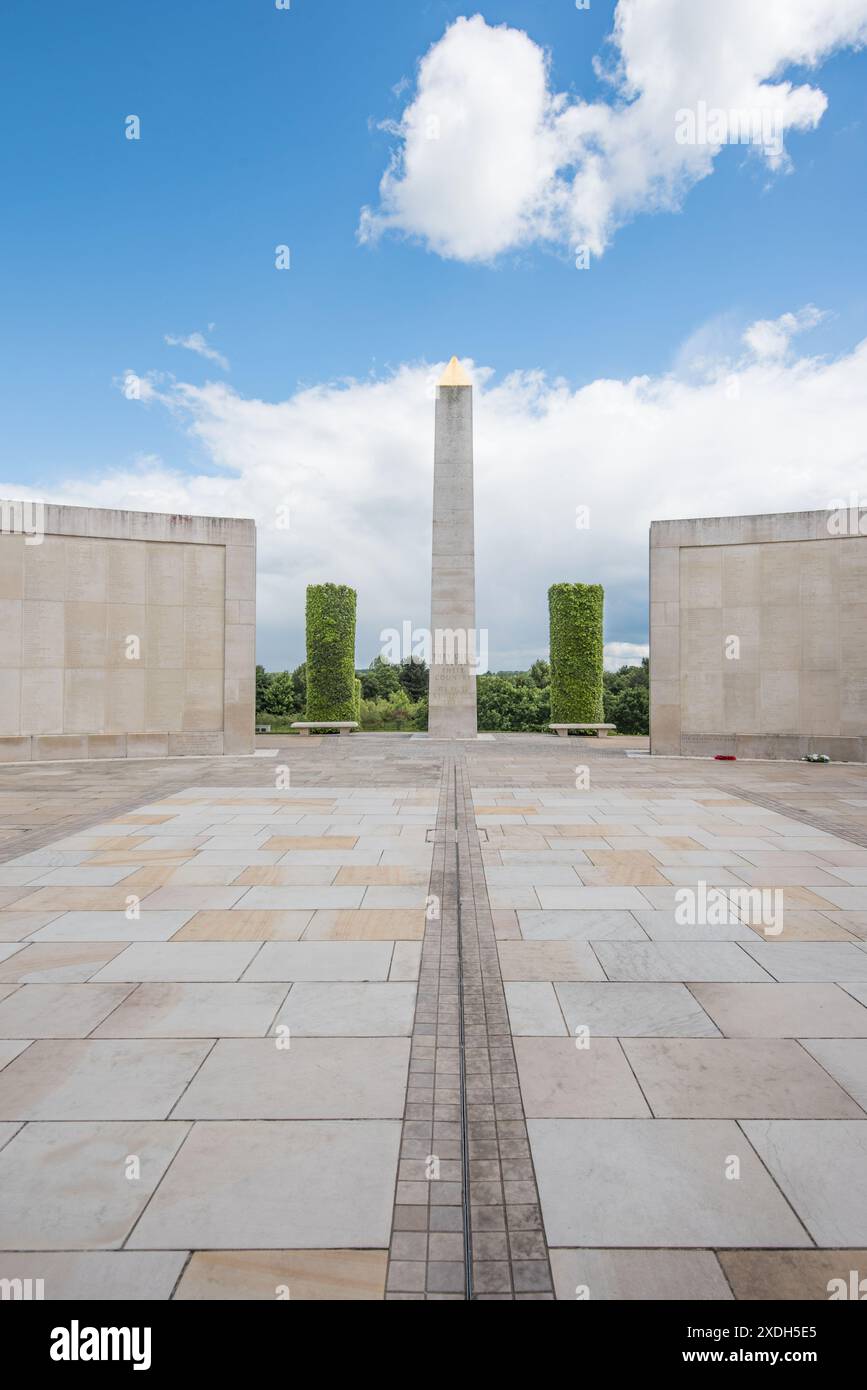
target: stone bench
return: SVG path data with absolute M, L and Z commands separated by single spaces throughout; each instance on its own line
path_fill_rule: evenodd
M 357 721 L 294 721 L 290 727 L 302 736 L 307 736 L 313 731 L 320 731 L 335 730 L 341 735 L 350 734 L 359 727 Z
M 607 737 L 609 731 L 616 731 L 616 725 L 609 723 L 552 723 L 548 727 L 560 736 L 565 738 L 573 731 L 581 732 L 590 731 L 595 731 L 598 737 Z

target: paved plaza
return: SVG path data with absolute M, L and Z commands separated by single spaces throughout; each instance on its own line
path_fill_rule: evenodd
M 0 767 L 0 1279 L 44 1279 L 46 1298 L 325 1299 L 828 1298 L 828 1281 L 867 1268 L 867 767 L 647 758 L 644 740 L 561 740 L 534 734 L 455 743 L 393 734 L 262 741 L 256 758 Z

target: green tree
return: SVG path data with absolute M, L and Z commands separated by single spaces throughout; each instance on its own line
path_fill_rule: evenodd
M 280 717 L 287 717 L 295 714 L 297 710 L 296 696 L 292 676 L 288 671 L 270 674 L 263 712 L 270 715 Z
M 485 674 L 477 678 L 478 725 L 480 730 L 529 732 L 545 729 L 550 721 L 550 693 L 548 689 L 543 690 L 527 680 L 519 683 L 515 678 L 506 678 L 501 675 Z
M 381 655 L 377 655 L 371 663 L 368 669 L 358 673 L 362 683 L 362 697 L 367 700 L 375 700 L 388 697 L 392 692 L 400 688 L 399 669 L 398 665 L 388 661 Z
M 270 678 L 263 665 L 256 665 L 256 708 L 257 712 L 264 712 L 267 708 L 266 698 L 270 682 Z
M 550 664 L 545 659 L 539 659 L 531 665 L 529 672 L 530 679 L 540 690 L 550 686 L 551 678 Z
M 407 657 L 399 665 L 399 683 L 412 702 L 416 702 L 427 698 L 428 693 L 429 675 L 428 667 L 422 658 L 412 657 Z
M 297 717 L 301 718 L 306 710 L 307 694 L 307 666 L 305 661 L 292 672 L 292 681 L 295 694 L 295 710 Z
M 641 734 L 645 735 L 649 733 L 649 692 L 647 687 L 639 684 L 631 684 L 623 687 L 619 692 L 605 695 L 605 720 L 616 725 L 617 732 L 623 734 Z

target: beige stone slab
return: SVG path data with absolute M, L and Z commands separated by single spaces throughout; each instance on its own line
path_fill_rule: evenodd
M 773 924 L 778 927 L 782 924 L 782 929 L 774 934 L 774 941 L 855 941 L 861 938 L 858 933 L 853 933 L 827 915 L 814 910 L 807 909 L 788 911 L 783 908 L 780 919 Z M 764 939 L 767 935 L 760 924 L 747 923 L 759 938 Z
M 295 941 L 299 939 L 314 915 L 311 910 L 256 910 L 231 909 L 199 912 L 174 935 L 174 941 Z
M 624 1040 L 622 1046 L 655 1116 L 664 1118 L 741 1119 L 864 1119 L 864 1112 L 795 1041 L 776 1039 L 746 1039 L 645 1038 Z
M 809 1038 L 867 1038 L 867 1009 L 834 983 L 810 984 L 753 983 L 737 984 L 696 983 L 691 986 L 691 992 L 725 1035 L 730 1037 Z
M 68 981 L 81 982 L 86 981 L 124 949 L 123 943 L 63 943 L 29 943 L 14 956 L 0 964 L 0 982 L 47 983 Z
M 192 860 L 188 864 L 168 868 L 168 876 L 164 881 L 171 884 L 207 887 L 232 884 L 238 881 L 238 867 L 234 865 L 221 866 L 215 865 L 201 865 Z M 136 876 L 134 875 L 124 880 L 128 886 Z
M 84 1038 L 114 1010 L 127 996 L 131 987 L 126 985 L 103 985 L 67 982 L 60 984 L 25 984 L 0 1003 L 0 1038 L 9 1039 L 62 1038 Z
M 26 1124 L 0 1152 L 0 1229 L 4 1246 L 12 1250 L 78 1250 L 119 1248 L 129 1234 L 190 1129 L 188 1122 L 68 1122 Z M 141 1159 L 141 1176 L 133 1182 L 128 1176 L 130 1155 Z
M 618 866 L 591 868 L 579 866 L 577 871 L 581 882 L 585 887 L 630 885 L 665 886 L 669 881 L 658 868 L 637 866 L 625 868 Z
M 430 871 L 424 866 L 354 865 L 340 868 L 334 881 L 339 885 L 415 886 L 427 887 L 430 877 Z
M 424 934 L 425 920 L 424 911 L 400 909 L 321 909 L 314 912 L 312 920 L 304 933 L 305 940 L 421 940 Z
M 292 1251 L 196 1251 L 175 1294 L 175 1300 L 267 1300 L 288 1298 L 292 1301 L 377 1301 L 384 1297 L 388 1252 L 384 1250 L 298 1250 Z
M 585 942 L 500 940 L 498 948 L 503 981 L 541 981 L 598 979 L 600 974 L 597 959 Z
M 147 814 L 135 813 L 116 818 L 112 823 L 122 825 L 126 824 L 141 825 L 160 825 L 173 819 L 173 815 Z
M 30 890 L 25 887 L 17 887 L 13 888 L 0 888 L 0 907 L 5 908 L 14 905 L 20 905 L 26 897 L 30 896 Z
M 589 1046 L 577 1047 L 575 1039 L 558 1037 L 516 1037 L 514 1042 L 523 1105 L 526 1116 L 535 1118 L 646 1117 L 650 1112 L 618 1040 L 593 1037 Z
M 174 865 L 188 864 L 197 847 L 191 846 L 187 848 L 156 850 L 130 850 L 101 852 L 88 858 L 88 866 L 139 865 L 146 866 L 151 864 Z
M 718 1251 L 718 1258 L 735 1297 L 740 1300 L 760 1301 L 773 1300 L 795 1300 L 864 1299 L 866 1289 L 859 1283 L 867 1269 L 867 1249 L 814 1250 L 784 1251 L 742 1250 Z M 854 1281 L 852 1271 L 857 1272 Z
M 35 912 L 8 910 L 0 911 L 0 942 L 13 942 L 22 941 L 31 934 L 50 922 L 60 915 L 60 911 Z
M 17 904 L 23 911 L 46 911 L 56 909 L 60 911 L 125 911 L 128 905 L 127 900 L 131 890 L 124 884 L 110 887 L 89 886 L 45 887 L 31 892 Z
M 0 1073 L 0 1117 L 28 1121 L 131 1120 L 164 1119 L 211 1049 L 212 1041 L 149 1039 L 145 1040 L 39 1039 Z
M 157 889 L 172 881 L 172 877 L 176 870 L 172 865 L 158 864 L 152 864 L 131 874 L 124 879 L 124 884 L 130 891 L 149 890 Z
M 328 886 L 336 881 L 337 867 L 333 865 L 316 866 L 312 865 L 302 865 L 295 867 L 272 865 L 254 865 L 241 871 L 233 881 L 235 886 L 262 886 L 269 887 L 313 885 Z

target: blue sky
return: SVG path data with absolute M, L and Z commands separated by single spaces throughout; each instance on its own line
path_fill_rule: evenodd
M 128 370 L 201 389 L 207 380 L 223 382 L 243 402 L 287 403 L 303 388 L 386 379 L 403 365 L 437 363 L 454 352 L 491 370 L 490 387 L 517 372 L 564 379 L 572 393 L 600 380 L 661 379 L 682 368 L 684 344 L 710 341 L 712 354 L 726 356 L 747 325 L 817 305 L 825 314 L 809 332 L 809 356 L 831 362 L 851 353 L 865 336 L 867 293 L 864 272 L 867 55 L 845 41 L 813 68 L 785 65 L 784 77 L 822 90 L 828 104 L 814 128 L 787 131 L 788 171 L 772 170 L 754 153 L 726 147 L 673 211 L 640 210 L 621 219 L 587 274 L 575 270 L 562 239 L 530 238 L 483 261 L 443 256 L 424 237 L 387 232 L 372 245 L 357 238 L 361 207 L 378 205 L 378 183 L 400 138 L 377 124 L 397 120 L 413 98 L 419 62 L 459 16 L 478 13 L 460 4 L 297 0 L 284 12 L 268 0 L 153 0 L 138 8 L 93 0 L 77 6 L 6 6 L 0 31 L 3 217 L 0 223 L 0 272 L 3 282 L 0 473 L 7 494 L 15 485 L 65 499 L 73 480 L 111 497 L 111 478 L 153 464 L 177 477 L 225 477 L 227 451 L 201 416 L 126 400 L 117 382 Z M 592 65 L 612 28 L 614 0 L 594 0 L 588 12 L 565 0 L 535 4 L 488 2 L 479 9 L 487 24 L 522 32 L 550 55 L 550 90 L 592 103 L 612 100 Z M 274 581 L 265 594 L 262 659 L 279 666 L 299 656 L 298 585 L 328 570 L 327 555 L 305 565 L 303 532 L 287 569 L 268 561 Z M 644 597 L 632 565 L 609 576 L 609 636 L 639 646 L 645 639 Z M 544 604 L 512 640 L 504 612 L 493 648 L 506 662 L 545 644 Z M 201 332 L 230 363 L 230 370 L 164 340 Z M 292 641 L 281 638 L 279 574 L 286 575 Z M 274 246 L 291 246 L 292 271 L 274 270 Z M 140 116 L 141 140 L 125 139 L 124 119 Z M 426 567 L 423 534 L 409 548 L 417 566 Z M 545 461 L 527 460 L 527 482 L 539 480 Z M 802 469 L 793 477 L 792 506 L 802 502 Z M 367 642 L 388 614 L 369 615 Z

